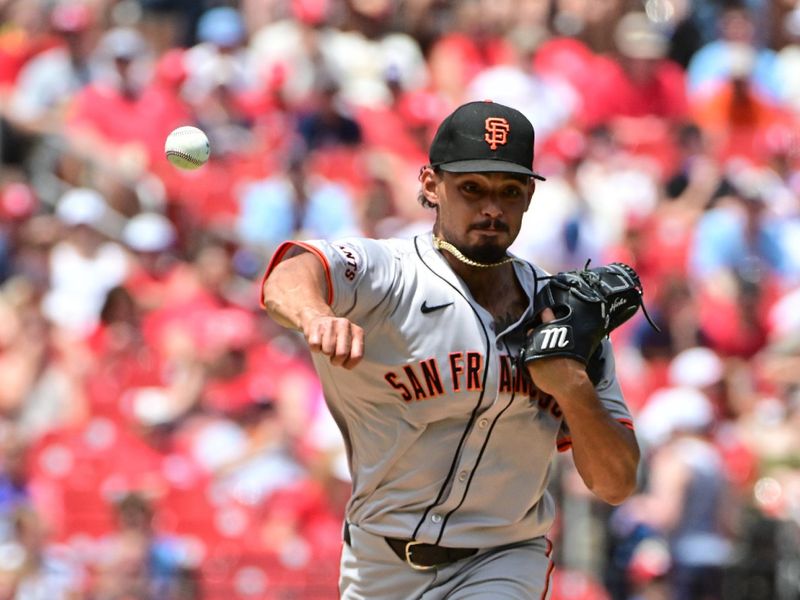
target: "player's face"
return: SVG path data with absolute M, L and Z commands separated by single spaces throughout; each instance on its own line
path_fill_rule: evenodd
M 525 176 L 503 173 L 443 173 L 438 177 L 436 202 L 439 207 L 436 233 L 460 249 L 467 257 L 480 262 L 493 262 L 502 259 L 519 232 L 523 216 L 528 207 L 535 187 L 534 180 Z

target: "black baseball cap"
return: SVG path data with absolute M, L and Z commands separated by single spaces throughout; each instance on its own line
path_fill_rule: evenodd
M 453 173 L 482 172 L 500 172 L 522 174 L 541 180 L 546 179 L 532 170 L 535 134 L 531 122 L 519 110 L 491 101 L 468 102 L 458 108 L 441 123 L 430 146 L 429 157 L 430 165 Z

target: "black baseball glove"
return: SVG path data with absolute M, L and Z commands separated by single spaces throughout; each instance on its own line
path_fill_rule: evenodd
M 630 266 L 618 262 L 590 269 L 588 261 L 585 269 L 558 273 L 550 277 L 546 284 L 537 294 L 536 303 L 539 315 L 528 333 L 522 356 L 525 363 L 546 357 L 561 356 L 576 359 L 588 366 L 597 356 L 597 351 L 603 338 L 633 316 L 641 305 L 650 324 L 658 330 L 644 308 L 642 297 L 643 291 L 638 275 Z M 557 318 L 549 323 L 541 323 L 541 311 L 550 307 Z

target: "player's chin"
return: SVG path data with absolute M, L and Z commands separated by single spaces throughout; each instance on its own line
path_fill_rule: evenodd
M 507 234 L 499 234 L 498 236 L 484 237 L 477 243 L 470 246 L 465 253 L 470 259 L 482 262 L 495 262 L 503 259 L 506 255 L 506 251 L 508 244 L 506 238 Z

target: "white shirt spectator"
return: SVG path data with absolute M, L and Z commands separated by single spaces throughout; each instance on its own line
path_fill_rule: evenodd
M 42 53 L 30 61 L 21 72 L 10 103 L 10 110 L 12 118 L 24 121 L 34 121 L 45 116 L 48 112 L 59 108 L 98 74 L 95 65 L 79 68 L 74 65 L 67 50 L 61 46 Z
M 96 324 L 108 291 L 123 282 L 127 273 L 127 255 L 121 246 L 112 242 L 103 243 L 92 256 L 84 256 L 69 242 L 62 242 L 53 247 L 50 256 L 50 268 L 52 287 L 43 300 L 43 309 L 50 320 L 67 329 L 78 333 L 87 331 Z
M 81 248 L 74 239 L 67 239 L 55 245 L 50 251 L 49 264 L 51 287 L 41 303 L 44 314 L 54 323 L 79 335 L 88 331 L 95 326 L 109 290 L 123 282 L 128 274 L 128 257 L 122 246 L 116 242 L 104 241 L 99 232 L 115 217 L 99 193 L 89 188 L 76 188 L 65 193 L 56 206 L 56 216 L 77 236 L 88 236 L 91 241 Z M 83 232 L 78 228 L 87 228 Z

